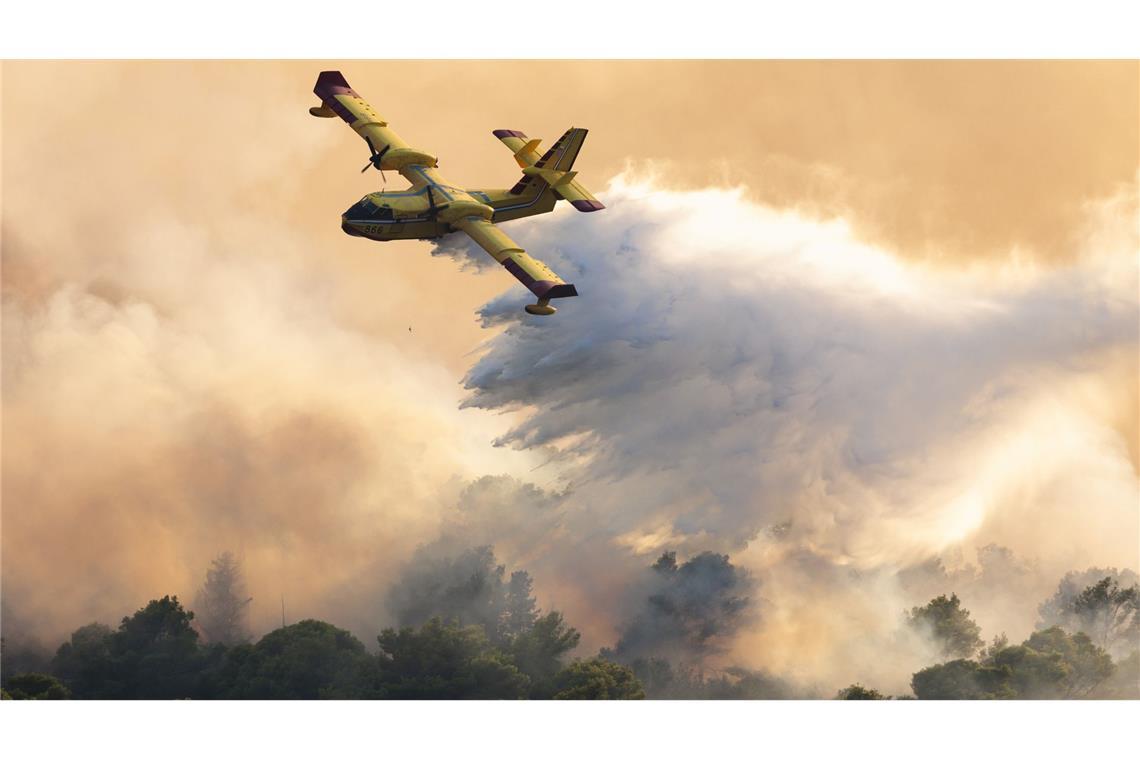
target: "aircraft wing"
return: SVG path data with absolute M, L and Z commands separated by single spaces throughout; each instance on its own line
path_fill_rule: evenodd
M 339 116 L 366 141 L 371 151 L 371 164 L 383 169 L 398 171 L 415 186 L 424 181 L 418 172 L 410 171 L 404 174 L 404 168 L 412 165 L 435 167 L 438 163 L 436 157 L 411 147 L 400 138 L 376 112 L 373 108 L 354 91 L 339 71 L 323 71 L 319 75 L 313 92 L 321 99 L 322 106 L 310 108 L 311 115 L 328 118 Z
M 578 296 L 575 286 L 564 281 L 545 264 L 529 255 L 493 223 L 481 218 L 471 216 L 452 222 L 452 226 L 466 233 L 542 301 L 554 298 Z

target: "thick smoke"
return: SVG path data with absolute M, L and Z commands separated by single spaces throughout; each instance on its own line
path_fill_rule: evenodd
M 465 550 L 454 556 L 440 555 L 430 547 L 422 547 L 415 555 L 389 593 L 388 603 L 399 626 L 418 626 L 435 617 L 463 625 L 478 625 L 494 634 L 504 612 L 506 595 L 505 566 L 497 563 L 492 549 L 486 546 Z
M 371 640 L 387 616 L 383 592 L 419 542 L 430 539 L 465 481 L 513 466 L 486 445 L 504 423 L 458 409 L 462 391 L 431 345 L 434 325 L 401 312 L 420 277 L 408 275 L 398 254 L 363 259 L 336 226 L 337 213 L 359 195 L 321 169 L 320 139 L 335 143 L 345 135 L 305 115 L 309 93 L 281 75 L 258 78 L 262 101 L 255 109 L 224 68 L 173 69 L 180 98 L 144 84 L 168 66 L 156 63 L 148 72 L 95 65 L 65 69 L 60 85 L 76 96 L 44 100 L 41 78 L 5 79 L 3 266 L 3 614 L 6 637 L 35 633 L 51 644 L 91 620 L 113 623 L 151 599 L 173 593 L 190 602 L 211 559 L 229 548 L 241 560 L 249 586 L 251 626 L 259 635 L 286 618 L 325 617 Z M 433 281 L 445 292 L 451 286 L 444 272 Z
M 761 621 L 741 642 L 739 656 L 752 663 L 802 669 L 803 677 L 849 672 L 861 645 L 898 635 L 900 610 L 925 600 L 905 593 L 898 572 L 936 557 L 999 543 L 1033 566 L 1023 606 L 1029 612 L 1066 570 L 1097 560 L 1137 565 L 1137 478 L 1127 438 L 1136 382 L 1137 323 L 1135 197 L 1128 194 L 1091 207 L 1087 254 L 1080 264 L 1062 270 L 1002 269 L 952 273 L 913 266 L 854 240 L 842 222 L 819 222 L 749 203 L 734 191 L 664 192 L 649 182 L 616 181 L 604 195 L 608 211 L 587 216 L 570 211 L 510 227 L 511 234 L 579 287 L 582 297 L 561 303 L 557 318 L 543 320 L 521 314 L 526 295 L 513 289 L 483 307 L 485 324 L 506 326 L 467 375 L 468 407 L 522 411 L 523 418 L 498 444 L 542 451 L 561 469 L 570 496 L 562 520 L 568 535 L 544 560 L 547 565 L 607 543 L 618 552 L 647 556 L 664 549 L 728 552 L 763 583 Z M 616 578 L 634 571 L 616 557 L 602 564 L 577 563 L 576 581 L 603 595 Z M 994 602 L 982 633 L 1020 635 L 1032 625 L 1032 612 L 1016 622 Z M 1009 559 L 991 551 L 982 555 L 984 576 Z M 448 240 L 439 250 L 452 256 L 483 255 Z M 914 641 L 916 663 L 929 649 Z
M 625 662 L 655 658 L 688 665 L 701 664 L 710 656 L 720 652 L 748 620 L 752 602 L 753 581 L 748 575 L 732 565 L 727 556 L 705 552 L 678 565 L 675 554 L 666 551 L 651 568 L 649 576 L 643 584 L 635 584 L 644 595 L 641 607 L 625 627 L 613 651 L 613 657 Z

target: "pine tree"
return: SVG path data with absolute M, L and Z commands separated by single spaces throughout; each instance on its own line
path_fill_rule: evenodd
M 506 641 L 512 641 L 518 636 L 527 632 L 533 627 L 538 617 L 535 598 L 532 594 L 533 581 L 527 571 L 516 571 L 511 574 L 506 591 L 506 597 L 503 614 L 500 623 L 500 637 Z
M 224 644 L 229 646 L 250 641 L 251 636 L 248 621 L 248 608 L 252 599 L 248 597 L 240 563 L 228 550 L 213 560 L 204 584 L 198 593 L 195 604 L 196 617 L 206 642 Z

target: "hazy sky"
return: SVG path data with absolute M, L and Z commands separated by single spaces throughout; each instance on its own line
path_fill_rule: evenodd
M 75 62 L 3 64 L 3 621 L 55 637 L 95 618 L 111 623 L 157 594 L 192 596 L 212 555 L 229 548 L 244 556 L 259 630 L 273 626 L 284 594 L 290 618 L 325 617 L 369 639 L 387 620 L 383 592 L 417 545 L 458 527 L 534 575 L 541 604 L 563 607 L 590 647 L 613 643 L 622 612 L 622 583 L 663 549 L 724 551 L 758 576 L 765 613 L 737 644 L 738 659 L 808 679 L 862 676 L 863 647 L 890 635 L 907 600 L 895 575 L 935 555 L 972 562 L 974 549 L 997 541 L 1034 566 L 1033 595 L 1086 564 L 1138 565 L 1137 184 L 1140 71 L 1135 63 L 941 62 Z M 519 170 L 490 130 L 515 128 L 551 143 L 570 125 L 591 129 L 575 169 L 609 208 L 598 215 L 560 211 L 507 228 L 583 293 L 547 322 L 519 321 L 523 292 L 502 270 L 461 267 L 466 250 L 433 257 L 428 242 L 374 243 L 343 235 L 338 214 L 382 181 L 377 172 L 360 173 L 368 149 L 342 122 L 308 117 L 316 72 L 336 67 L 409 143 L 438 155 L 444 176 L 472 187 L 509 187 Z M 1031 622 L 1033 603 L 1014 621 L 1008 601 L 979 593 L 973 604 L 987 636 Z

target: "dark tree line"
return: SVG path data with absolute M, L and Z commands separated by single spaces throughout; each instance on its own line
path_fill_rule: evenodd
M 248 601 L 238 565 L 228 553 L 213 562 L 196 603 L 206 610 L 204 621 L 170 595 L 150 602 L 113 629 L 97 622 L 78 628 L 43 667 L 46 672 L 7 672 L 16 659 L 6 656 L 3 676 L 4 698 L 33 699 L 638 699 L 646 696 L 631 668 L 600 658 L 568 660 L 580 637 L 559 612 L 538 610 L 529 574 L 519 570 L 507 578 L 488 547 L 469 551 L 435 568 L 410 567 L 394 600 L 403 625 L 379 632 L 375 654 L 351 633 L 324 621 L 306 620 L 273 631 L 251 643 L 244 615 Z
M 80 627 L 53 653 L 29 647 L 0 646 L 0 684 L 6 699 L 785 699 L 817 696 L 763 671 L 720 665 L 732 637 L 752 615 L 754 581 L 722 555 L 702 553 L 681 563 L 668 551 L 646 570 L 639 596 L 613 647 L 587 659 L 570 659 L 581 637 L 559 612 L 538 609 L 530 575 L 520 569 L 509 574 L 488 546 L 452 553 L 429 548 L 420 551 L 394 586 L 388 601 L 398 626 L 380 631 L 372 652 L 352 633 L 320 620 L 304 620 L 251 640 L 247 618 L 248 598 L 238 562 L 227 553 L 213 561 L 191 612 L 174 596 L 153 600 L 113 628 L 97 622 Z M 1018 645 L 1000 635 L 987 646 L 978 627 L 956 594 L 939 596 L 905 614 L 906 623 L 931 641 L 941 660 L 912 674 L 913 696 L 891 697 L 866 684 L 852 684 L 835 694 L 839 700 L 875 700 L 893 698 L 964 699 L 1140 698 L 1139 587 L 1128 572 L 1094 570 L 1066 575 L 1054 596 L 1041 605 L 1038 630 Z

